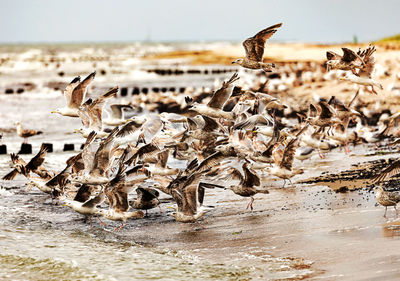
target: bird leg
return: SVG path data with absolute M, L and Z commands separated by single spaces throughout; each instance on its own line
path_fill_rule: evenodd
M 105 228 L 107 226 L 98 216 L 97 218 L 103 225 Z
M 295 187 L 292 182 L 290 178 L 288 179 L 293 188 Z
M 385 218 L 387 218 L 386 214 L 387 212 L 387 206 L 385 206 L 385 212 L 383 216 Z
M 252 196 L 250 196 L 251 200 L 250 201 L 247 205 L 246 210 L 250 207 L 251 211 L 253 211 L 253 207 L 254 197 Z
M 89 219 L 90 226 L 90 230 L 93 228 L 92 223 L 92 216 L 90 216 Z
M 286 179 L 284 179 L 284 183 L 282 187 L 283 188 L 284 188 L 286 183 Z
M 394 205 L 394 208 L 396 212 L 396 217 L 398 217 L 398 208 L 397 210 L 396 205 Z
M 374 86 L 371 86 L 372 90 L 373 93 L 377 95 L 378 95 L 378 94 L 374 88 Z
M 121 225 L 118 226 L 113 229 L 113 232 L 117 231 L 118 233 L 126 224 L 122 222 Z
M 27 138 L 24 138 L 24 139 L 23 143 L 26 144 L 27 142 Z

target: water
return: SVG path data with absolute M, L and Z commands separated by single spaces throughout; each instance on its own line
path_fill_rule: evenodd
M 165 250 L 159 250 L 141 246 L 131 242 L 120 243 L 111 234 L 103 233 L 101 238 L 93 234 L 84 233 L 79 231 L 71 232 L 66 232 L 42 229 L 43 230 L 31 230 L 20 227 L 10 228 L 2 226 L 0 230 L 0 246 L 2 250 L 0 257 L 0 279 L 19 280 L 141 280 L 181 280 L 189 278 L 193 280 L 231 280 L 244 279 L 248 276 L 249 268 L 232 267 L 221 265 L 216 265 L 198 261 L 195 257 L 187 256 L 183 254 Z

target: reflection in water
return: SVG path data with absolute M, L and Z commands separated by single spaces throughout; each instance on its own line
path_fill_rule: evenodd
M 400 237 L 400 221 L 398 220 L 394 221 L 388 222 L 382 226 L 382 236 L 385 237 Z

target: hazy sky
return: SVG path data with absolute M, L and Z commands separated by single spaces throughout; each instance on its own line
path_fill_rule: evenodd
M 196 1 L 182 0 L 143 0 L 139 1 L 115 0 L 1 0 L 0 4 L 3 12 L 0 18 L 0 43 L 15 42 L 69 42 L 92 41 L 141 41 L 149 38 L 153 41 L 167 41 L 242 40 L 253 35 L 260 30 L 278 22 L 284 22 L 283 27 L 274 35 L 274 39 L 282 41 L 335 42 L 352 41 L 355 34 L 360 41 L 369 41 L 400 33 L 400 0 L 381 0 L 377 1 L 359 0 L 221 0 L 200 0 Z

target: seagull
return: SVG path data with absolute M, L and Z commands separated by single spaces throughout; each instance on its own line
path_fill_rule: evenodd
M 204 194 L 205 192 L 204 187 L 199 186 L 199 182 L 202 175 L 202 172 L 191 173 L 189 176 L 177 176 L 177 178 L 170 182 L 169 186 L 167 188 L 175 201 L 177 205 L 175 209 L 177 211 L 172 214 L 176 221 L 186 223 L 195 222 L 205 214 L 206 210 L 202 205 L 204 198 Z
M 16 121 L 15 124 L 17 129 L 17 133 L 20 137 L 24 138 L 24 143 L 27 143 L 27 138 L 33 136 L 41 134 L 43 134 L 43 132 L 38 130 L 34 130 L 24 129 L 20 121 Z
M 46 180 L 50 180 L 53 176 L 46 168 L 42 166 L 45 159 L 44 158 L 47 152 L 46 146 L 42 145 L 38 153 L 27 163 L 21 158 L 17 155 L 12 153 L 10 156 L 13 164 L 14 169 L 2 178 L 4 180 L 13 180 L 18 173 L 23 175 L 28 178 L 30 178 L 30 172 L 36 173 L 40 177 Z
M 245 197 L 250 197 L 251 199 L 246 208 L 247 209 L 250 207 L 251 210 L 253 210 L 254 194 L 261 193 L 268 194 L 269 190 L 256 188 L 256 186 L 260 186 L 260 179 L 256 172 L 252 171 L 247 167 L 248 163 L 246 161 L 242 166 L 243 171 L 244 175 L 236 168 L 232 168 L 228 170 L 229 175 L 228 176 L 233 179 L 239 180 L 239 183 L 228 187 L 230 189 L 236 194 Z
M 58 108 L 50 113 L 56 113 L 60 114 L 64 116 L 75 117 L 79 117 L 78 112 L 80 107 L 82 103 L 85 98 L 87 92 L 87 88 L 94 79 L 96 74 L 96 70 L 94 72 L 88 75 L 82 82 L 80 81 L 81 77 L 79 76 L 75 77 L 66 88 L 63 92 L 67 105 L 66 107 Z
M 121 161 L 119 165 L 118 171 L 114 178 L 105 185 L 104 193 L 107 197 L 109 201 L 110 207 L 108 210 L 98 210 L 97 213 L 100 214 L 107 219 L 117 221 L 121 221 L 121 225 L 113 230 L 114 231 L 118 229 L 118 231 L 122 229 L 126 224 L 124 223 L 130 218 L 143 218 L 144 214 L 141 210 L 132 212 L 129 212 L 130 206 L 128 200 L 128 193 L 133 189 L 133 185 L 127 185 L 125 182 L 125 174 L 126 168 Z
M 89 185 L 83 184 L 79 189 L 74 199 L 66 198 L 62 199 L 63 205 L 69 207 L 75 211 L 90 218 L 90 225 L 92 216 L 93 215 L 97 214 L 98 210 L 97 206 L 101 204 L 105 199 L 105 195 L 102 189 L 97 196 L 90 198 L 91 192 L 88 190 L 90 189 Z M 105 226 L 107 225 L 99 218 L 98 218 L 101 223 Z
M 365 62 L 365 66 L 361 68 L 356 74 L 347 75 L 338 79 L 340 80 L 349 81 L 358 84 L 366 86 L 371 86 L 373 94 L 378 94 L 374 88 L 374 86 L 379 88 L 379 89 L 383 90 L 383 86 L 379 83 L 372 79 L 372 73 L 374 69 L 375 65 L 375 60 L 374 53 L 376 50 L 375 46 L 370 46 L 365 50 L 358 52 L 360 57 L 362 57 L 363 61 Z
M 189 106 L 191 110 L 193 110 L 203 115 L 210 117 L 218 118 L 233 119 L 234 117 L 232 112 L 227 112 L 222 110 L 226 102 L 232 94 L 232 84 L 239 79 L 238 74 L 234 73 L 230 79 L 222 84 L 221 88 L 215 91 L 211 99 L 207 105 L 203 104 L 195 103 L 191 98 L 187 97 L 185 99 Z
M 137 198 L 131 204 L 131 206 L 135 209 L 145 210 L 147 215 L 147 210 L 150 209 L 157 207 L 160 203 L 160 201 L 158 198 L 160 194 L 156 189 L 150 188 L 138 187 L 137 189 L 136 187 Z M 160 210 L 161 212 L 161 207 Z
M 96 131 L 98 138 L 107 136 L 108 134 L 105 132 L 103 130 L 102 114 L 103 108 L 107 100 L 115 97 L 118 91 L 118 85 L 105 93 L 96 99 L 94 100 L 88 99 L 83 105 L 79 107 L 78 114 L 81 119 L 83 126 L 84 127 L 77 130 L 75 130 L 83 135 L 83 137 L 87 137 L 91 131 Z
M 275 68 L 275 64 L 271 63 L 265 63 L 262 61 L 263 59 L 264 50 L 266 41 L 276 32 L 278 28 L 282 26 L 282 23 L 278 23 L 263 30 L 259 32 L 254 36 L 249 38 L 242 43 L 246 52 L 246 57 L 237 59 L 231 63 L 234 64 L 238 64 L 245 68 L 252 69 L 262 69 L 265 71 L 271 71 L 271 68 Z
M 309 126 L 306 124 L 296 135 L 293 139 L 291 139 L 285 148 L 283 154 L 281 158 L 279 157 L 275 159 L 275 165 L 271 168 L 267 167 L 267 171 L 273 175 L 285 180 L 283 186 L 284 188 L 287 178 L 293 187 L 293 185 L 290 178 L 296 175 L 305 172 L 301 169 L 292 169 L 292 166 L 294 158 L 295 151 L 298 144 L 299 137 L 305 130 Z
M 327 51 L 326 55 L 328 60 L 326 63 L 328 70 L 333 69 L 347 70 L 351 70 L 354 74 L 356 74 L 355 69 L 358 68 L 358 69 L 364 66 L 365 64 L 362 58 L 356 53 L 352 50 L 347 48 L 342 48 L 343 52 L 343 56 L 340 55 L 332 51 Z
M 396 207 L 397 203 L 399 203 L 400 201 L 400 195 L 399 191 L 395 191 L 389 192 L 390 191 L 385 191 L 381 185 L 374 187 L 375 194 L 376 200 L 377 198 L 378 203 L 385 207 L 385 212 L 383 216 L 385 218 L 386 218 L 387 208 L 389 206 L 393 206 L 396 212 L 396 218 L 398 215 L 398 211 Z
M 167 166 L 167 164 L 169 156 L 169 149 L 165 149 L 167 150 L 162 151 L 157 154 L 157 162 L 154 166 L 150 166 L 145 164 L 145 168 L 144 169 L 150 173 L 152 175 L 157 175 L 164 176 L 175 175 L 181 170 L 177 168 L 171 168 Z
M 119 104 L 111 104 L 110 107 L 111 111 L 105 110 L 108 114 L 108 118 L 103 119 L 103 124 L 110 126 L 117 126 L 122 125 L 130 121 L 130 119 L 124 119 L 123 109 L 125 108 L 129 108 L 133 109 L 131 105 Z

